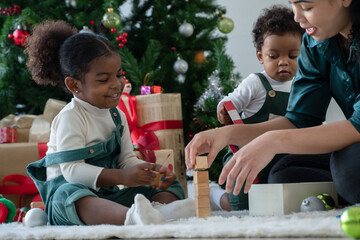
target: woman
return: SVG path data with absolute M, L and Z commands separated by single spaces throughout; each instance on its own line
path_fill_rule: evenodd
M 248 192 L 256 176 L 271 160 L 277 154 L 307 154 L 305 155 L 289 155 L 277 163 L 272 169 L 268 182 L 334 181 L 337 192 L 347 203 L 352 204 L 360 202 L 360 178 L 357 172 L 360 167 L 359 155 L 360 151 L 360 99 L 359 95 L 360 91 L 359 55 L 360 7 L 359 1 L 351 0 L 290 0 L 296 20 L 306 31 L 298 60 L 298 70 L 293 83 L 286 115 L 263 123 L 248 125 L 233 125 L 198 133 L 185 149 L 187 169 L 193 169 L 195 156 L 208 152 L 208 162 L 210 166 L 217 153 L 228 144 L 243 146 L 223 169 L 219 179 L 219 184 L 226 184 L 226 191 L 230 193 L 235 182 L 233 193 L 237 195 L 245 182 L 244 193 Z M 322 125 L 331 97 L 336 100 L 347 119 L 342 121 Z M 313 154 L 328 154 L 315 156 Z

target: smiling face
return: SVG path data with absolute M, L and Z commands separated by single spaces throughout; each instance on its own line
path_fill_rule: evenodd
M 257 56 L 261 64 L 263 64 L 266 72 L 272 79 L 283 82 L 291 80 L 294 76 L 296 72 L 297 68 L 297 57 L 298 57 L 301 45 L 301 38 L 300 34 L 293 34 L 289 33 L 281 36 L 277 35 L 269 35 L 265 37 L 263 47 L 262 45 L 261 51 L 257 51 Z
M 84 101 L 88 102 L 90 104 L 99 108 L 113 108 L 117 106 L 119 102 L 121 94 L 123 90 L 125 84 L 122 75 L 121 60 L 119 54 L 114 53 L 109 56 L 102 56 L 95 59 L 89 64 L 89 71 L 84 75 L 84 79 L 81 81 L 76 81 L 75 87 L 73 93 L 79 98 Z
M 302 28 L 305 29 L 307 34 L 311 36 L 318 41 L 322 41 L 332 37 L 339 33 L 343 35 L 347 39 L 352 25 L 349 12 L 349 7 L 351 3 L 351 0 L 291 0 L 292 8 L 295 15 L 294 20 L 299 23 Z

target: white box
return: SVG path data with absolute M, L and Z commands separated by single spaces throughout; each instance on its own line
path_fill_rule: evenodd
M 253 184 L 249 192 L 249 215 L 258 216 L 275 216 L 289 214 L 293 212 L 300 212 L 300 207 L 303 200 L 310 196 L 316 196 L 325 193 L 329 194 L 334 200 L 337 206 L 338 201 L 337 194 L 333 182 L 306 182 L 302 183 L 296 183 L 274 184 Z

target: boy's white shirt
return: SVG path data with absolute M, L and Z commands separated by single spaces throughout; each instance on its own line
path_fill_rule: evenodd
M 112 133 L 116 126 L 108 109 L 100 109 L 78 98 L 74 97 L 71 102 L 66 105 L 54 119 L 52 123 L 51 130 L 50 139 L 48 143 L 48 149 L 46 154 L 63 151 L 87 147 L 107 140 L 111 137 Z M 52 179 L 62 174 L 68 182 L 76 182 L 81 183 L 92 189 L 97 190 L 96 183 L 99 175 L 104 168 L 85 163 L 85 159 L 77 161 L 52 165 L 47 167 L 47 180 Z M 125 115 L 122 111 L 118 109 L 121 117 L 121 122 L 124 127 L 121 139 L 121 152 L 117 164 L 117 168 L 128 168 L 144 162 L 136 157 L 133 150 L 129 129 Z
M 223 103 L 227 101 L 232 101 L 236 109 L 240 113 L 241 111 L 241 118 L 244 119 L 250 117 L 259 111 L 263 105 L 265 101 L 266 97 L 266 90 L 261 81 L 259 77 L 255 74 L 251 73 L 247 78 L 243 79 L 233 92 L 230 93 L 221 100 L 218 104 L 217 108 L 217 112 L 219 111 Z M 266 77 L 273 89 L 273 90 L 283 92 L 290 92 L 291 87 L 293 80 L 282 82 L 273 79 L 263 70 L 262 74 Z

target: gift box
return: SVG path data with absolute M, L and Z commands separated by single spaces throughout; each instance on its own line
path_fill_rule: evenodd
M 174 152 L 174 160 L 175 174 L 186 192 L 187 188 L 186 173 L 186 169 L 184 159 L 184 138 L 182 124 L 182 116 L 181 95 L 178 93 L 169 93 L 165 94 L 136 95 L 136 99 L 137 127 L 145 131 L 153 131 L 157 137 L 159 142 L 159 149 L 172 149 Z
M 43 114 L 36 116 L 31 126 L 29 133 L 29 142 L 47 142 L 49 141 L 51 125 L 52 122 L 55 117 L 62 109 L 67 103 L 63 101 L 58 100 L 49 98 L 46 103 L 44 109 Z
M 17 141 L 17 129 L 12 127 L 2 127 L 0 130 L 0 143 L 16 143 Z
M 155 150 L 153 151 L 154 157 L 153 161 L 150 162 L 154 163 L 165 166 L 169 169 L 175 173 L 174 154 L 172 149 L 161 149 L 159 150 Z M 140 151 L 136 150 L 134 152 L 135 154 L 138 158 L 146 161 L 146 156 L 143 155 Z
M 311 196 L 316 196 L 325 193 L 330 195 L 334 199 L 336 206 L 338 202 L 337 194 L 333 182 L 305 182 L 303 183 L 268 184 L 253 184 L 249 192 L 249 214 L 255 216 L 276 216 L 288 214 L 295 212 L 300 212 L 300 208 L 303 200 Z
M 13 143 L 11 144 L 0 144 L 0 183 L 7 175 L 21 175 L 28 176 L 26 169 L 27 165 L 32 162 L 39 160 L 39 156 L 38 145 L 37 143 Z M 31 195 L 24 195 L 22 199 L 22 206 L 30 206 L 30 203 L 36 194 Z M 4 197 L 10 200 L 19 207 L 19 201 L 20 195 L 4 195 Z

